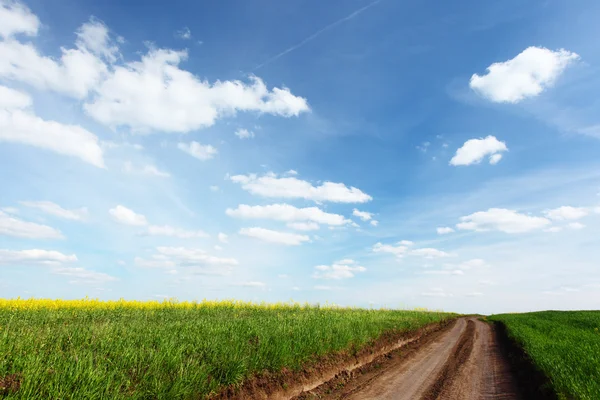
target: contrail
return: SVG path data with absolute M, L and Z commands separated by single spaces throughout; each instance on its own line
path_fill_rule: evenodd
M 253 69 L 255 70 L 259 69 L 268 64 L 291 52 L 316 38 L 324 32 L 341 24 L 355 17 L 360 14 L 366 10 L 382 1 L 380 0 L 376 0 L 371 3 L 353 12 L 347 16 L 341 19 L 330 24 L 311 35 L 306 38 L 300 42 L 292 46 L 280 53 L 270 58 Z

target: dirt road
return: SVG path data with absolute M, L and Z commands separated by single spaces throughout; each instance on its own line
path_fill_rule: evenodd
M 318 394 L 319 398 L 363 400 L 362 399 L 426 400 L 435 399 L 453 400 L 492 399 L 497 400 L 520 399 L 508 365 L 500 351 L 495 334 L 489 325 L 474 318 L 461 318 L 450 328 L 414 349 L 403 354 L 390 355 L 387 359 L 363 373 L 355 376 L 336 386 Z

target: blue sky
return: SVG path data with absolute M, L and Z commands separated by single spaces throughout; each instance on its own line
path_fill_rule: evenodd
M 99 298 L 162 299 L 240 298 L 245 300 L 330 302 L 355 306 L 425 307 L 463 312 L 483 312 L 600 308 L 600 160 L 600 53 L 597 48 L 599 3 L 593 1 L 467 2 L 462 3 L 369 1 L 220 2 L 214 4 L 186 1 L 164 3 L 62 0 L 57 2 L 0 0 L 0 296 L 5 297 Z

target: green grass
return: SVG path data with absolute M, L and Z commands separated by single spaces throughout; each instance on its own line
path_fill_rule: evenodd
M 404 332 L 453 317 L 448 313 L 386 310 L 342 309 L 293 305 L 263 306 L 234 303 L 188 303 L 185 307 L 166 303 L 149 306 L 145 303 L 104 306 L 101 302 L 62 303 L 46 306 L 29 301 L 28 305 L 0 299 L 0 379 L 16 373 L 21 387 L 12 392 L 0 389 L 0 398 L 13 399 L 199 399 L 232 384 L 236 385 L 264 370 L 275 372 L 285 368 L 297 371 L 327 353 L 360 348 L 388 331 Z
M 548 377 L 552 386 L 559 398 L 590 400 L 600 400 L 600 311 L 579 311 L 571 312 L 545 311 L 532 313 L 494 315 L 488 320 L 499 321 L 505 324 L 509 337 L 513 338 L 527 353 L 536 367 Z

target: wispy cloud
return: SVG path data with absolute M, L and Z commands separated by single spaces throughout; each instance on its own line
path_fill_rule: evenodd
M 354 18 L 368 9 L 376 5 L 381 2 L 381 0 L 377 0 L 353 12 L 345 17 L 334 22 L 328 25 L 309 36 L 304 39 L 296 44 L 290 47 L 276 55 L 268 59 L 254 68 L 255 71 L 269 64 L 287 54 L 301 47 L 307 43 L 315 39 L 323 33 L 341 24 Z

